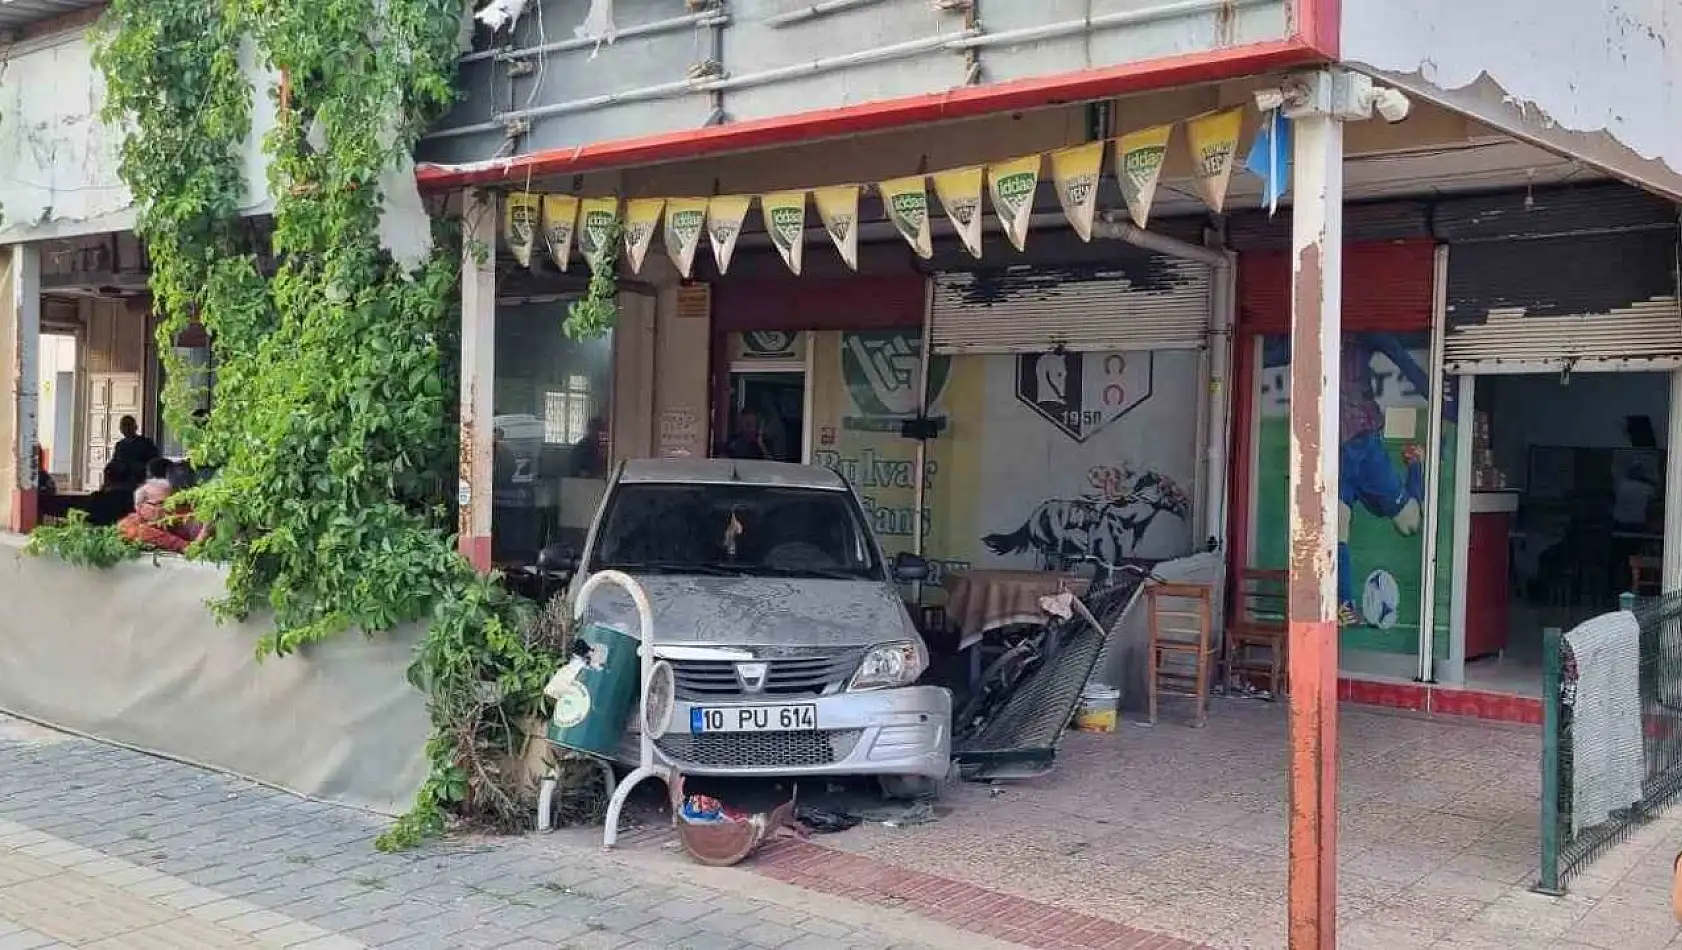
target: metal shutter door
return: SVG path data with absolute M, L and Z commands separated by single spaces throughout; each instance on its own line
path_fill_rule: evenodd
M 936 274 L 931 321 L 932 348 L 937 354 L 1042 352 L 1059 348 L 1074 352 L 1193 348 L 1205 346 L 1210 312 L 1210 267 L 1200 263 L 1156 256 L 1149 267 L 1121 271 L 1092 268 L 1037 268 Z
M 1584 371 L 1682 366 L 1682 310 L 1677 297 L 1677 232 L 1669 229 L 1452 245 L 1449 252 L 1445 362 L 1452 373 L 1548 372 L 1571 368 Z

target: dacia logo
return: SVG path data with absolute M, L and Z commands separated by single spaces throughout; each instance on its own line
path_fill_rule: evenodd
M 742 662 L 736 664 L 736 672 L 739 680 L 745 692 L 752 693 L 757 693 L 763 690 L 768 675 L 769 663 L 762 662 Z

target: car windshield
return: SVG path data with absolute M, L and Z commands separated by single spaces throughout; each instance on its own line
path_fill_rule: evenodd
M 676 484 L 632 483 L 616 487 L 602 523 L 590 570 L 616 569 L 636 573 L 852 579 L 881 579 L 877 557 L 850 496 L 843 491 L 733 484 Z

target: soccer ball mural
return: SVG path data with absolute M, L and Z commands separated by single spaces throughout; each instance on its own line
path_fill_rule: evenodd
M 1361 605 L 1363 618 L 1368 625 L 1382 629 L 1387 629 L 1397 624 L 1400 599 L 1399 585 L 1394 576 L 1387 571 L 1381 569 L 1370 572 L 1363 585 Z

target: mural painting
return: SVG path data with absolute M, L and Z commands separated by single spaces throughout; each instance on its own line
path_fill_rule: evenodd
M 1002 565 L 1056 569 L 1092 557 L 1109 564 L 1151 563 L 1189 553 L 1192 510 L 1182 479 L 1189 479 L 1194 460 L 1197 354 L 1190 352 L 1055 353 L 986 358 L 1006 363 L 1012 376 L 1015 411 L 998 414 L 999 428 L 1018 434 L 1008 439 L 1016 464 L 988 481 L 983 497 L 1005 503 L 988 506 L 985 518 L 991 527 L 1003 515 L 1014 516 L 980 538 L 985 552 Z M 1167 368 L 1159 387 L 1159 362 Z
M 943 427 L 928 444 L 924 462 L 923 549 L 934 571 L 924 596 L 936 599 L 947 575 L 974 567 L 1037 569 L 1092 554 L 1112 563 L 1155 562 L 1190 552 L 1192 508 L 1187 490 L 1194 472 L 1199 353 L 1187 352 L 936 356 L 930 363 L 930 417 Z M 901 436 L 901 423 L 916 416 L 920 336 L 915 330 L 811 333 L 814 350 L 814 460 L 840 473 L 854 485 L 888 555 L 913 548 L 917 442 Z
M 916 481 L 917 443 L 900 435 L 903 423 L 918 416 L 917 382 L 921 355 L 920 333 L 914 330 L 814 333 L 816 352 L 814 461 L 841 474 L 853 485 L 888 556 L 912 549 L 916 523 Z M 946 475 L 953 449 L 939 439 L 931 442 L 924 463 L 925 495 L 921 522 L 926 554 L 932 559 L 932 583 L 938 585 L 946 572 L 967 568 L 968 560 L 946 556 L 953 546 L 943 543 L 946 530 Z M 937 356 L 929 361 L 930 418 L 948 424 L 946 407 L 953 369 L 951 357 Z
M 1345 648 L 1407 653 L 1417 651 L 1422 587 L 1426 441 L 1429 421 L 1429 333 L 1345 333 L 1341 351 L 1339 460 L 1338 615 Z M 1280 335 L 1263 338 L 1257 396 L 1257 505 L 1254 561 L 1259 567 L 1283 568 L 1286 562 L 1288 448 L 1289 438 L 1289 338 Z M 1445 471 L 1453 471 L 1455 404 L 1451 397 L 1444 400 L 1443 441 Z M 1439 550 L 1450 550 L 1445 533 L 1451 528 L 1452 492 L 1444 492 L 1444 506 L 1439 509 Z M 1447 609 L 1443 598 L 1435 626 L 1446 647 Z M 1438 597 L 1446 598 L 1448 560 L 1439 565 Z

